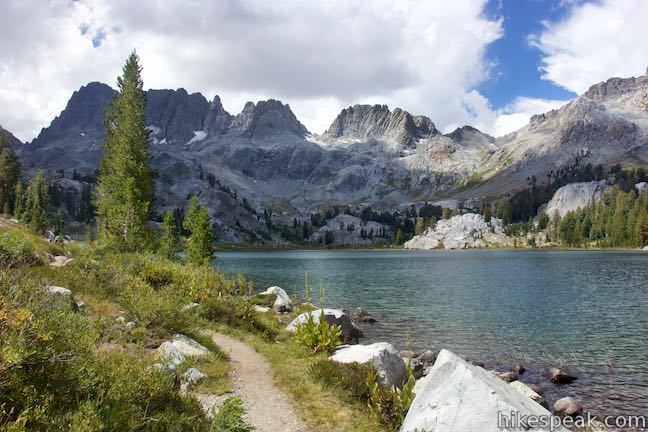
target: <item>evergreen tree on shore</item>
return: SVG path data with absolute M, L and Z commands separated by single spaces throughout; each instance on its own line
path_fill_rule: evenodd
M 39 171 L 30 184 L 26 192 L 25 197 L 24 210 L 21 215 L 21 220 L 26 224 L 36 233 L 42 232 L 47 226 L 49 222 L 49 187 L 44 173 Z
M 190 232 L 186 247 L 187 261 L 193 264 L 202 265 L 208 265 L 211 261 L 214 253 L 213 242 L 213 234 L 211 226 L 211 221 L 207 207 L 199 205 L 197 196 L 192 195 L 183 226 Z
M 16 185 L 20 182 L 20 178 L 21 166 L 18 158 L 11 148 L 9 147 L 9 143 L 4 131 L 0 127 L 0 210 L 6 213 L 15 212 L 14 206 Z
M 162 227 L 161 228 L 163 233 L 160 239 L 159 252 L 158 250 L 159 255 L 168 259 L 174 259 L 179 251 L 179 238 L 178 229 L 173 211 L 169 210 L 164 214 Z
M 106 135 L 104 143 L 104 155 L 99 168 L 94 202 L 100 238 L 120 251 L 134 251 L 144 249 L 150 234 L 147 224 L 153 199 L 153 173 L 148 165 L 148 150 L 149 132 L 145 127 L 145 106 L 146 100 L 138 57 L 134 51 L 127 60 L 123 70 L 123 75 L 117 79 L 119 92 L 107 110 L 105 120 Z

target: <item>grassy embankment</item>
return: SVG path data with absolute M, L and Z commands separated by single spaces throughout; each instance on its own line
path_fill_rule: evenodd
M 293 397 L 301 416 L 311 430 L 325 431 L 332 430 L 375 431 L 388 430 L 367 409 L 365 400 L 333 382 L 322 382 L 314 372 L 326 355 L 312 355 L 282 330 L 283 326 L 272 313 L 261 314 L 254 311 L 254 304 L 264 300 L 246 295 L 246 287 L 211 269 L 186 265 L 143 254 L 115 254 L 90 244 L 53 245 L 27 231 L 23 226 L 0 220 L 0 430 L 64 430 L 83 431 L 120 430 L 234 430 L 207 418 L 192 393 L 223 394 L 230 390 L 227 358 L 201 331 L 205 329 L 215 329 L 236 335 L 257 349 L 272 365 L 278 385 Z M 187 334 L 209 348 L 212 354 L 204 358 L 186 361 L 175 373 L 162 372 L 150 366 L 159 360 L 154 348 L 177 333 Z M 209 376 L 186 394 L 180 391 L 180 375 L 193 365 Z M 77 311 L 68 297 L 45 293 L 46 285 L 56 285 L 71 289 L 75 301 L 86 304 Z M 61 268 L 50 268 L 48 256 L 64 254 L 74 258 L 73 262 Z M 185 311 L 182 306 L 195 301 L 201 305 Z

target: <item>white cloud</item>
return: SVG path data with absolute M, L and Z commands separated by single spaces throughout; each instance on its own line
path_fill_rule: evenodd
M 559 108 L 569 101 L 543 99 L 523 97 L 518 97 L 512 103 L 501 109 L 493 127 L 493 132 L 494 136 L 502 136 L 518 129 L 524 126 L 528 123 L 531 116 L 547 112 Z
M 224 0 L 220 1 L 170 0 L 164 2 L 79 0 L 53 0 L 45 3 L 35 0 L 9 0 L 0 2 L 0 81 L 5 83 L 0 90 L 0 123 L 22 139 L 31 139 L 63 109 L 72 92 L 89 81 L 101 81 L 113 85 L 129 52 L 136 47 L 144 65 L 143 78 L 148 88 L 185 88 L 189 91 L 200 91 L 209 99 L 215 94 L 221 95 L 224 105 L 234 113 L 239 112 L 245 101 L 273 97 L 290 104 L 298 117 L 313 132 L 322 132 L 342 108 L 355 103 L 383 103 L 430 116 L 440 129 L 452 124 L 487 124 L 495 118 L 487 103 L 474 89 L 488 77 L 489 66 L 484 57 L 487 45 L 502 36 L 502 21 L 486 17 L 483 13 L 486 0 L 456 0 L 450 3 L 440 0 L 375 0 L 369 1 L 325 0 L 309 2 L 294 0 Z
M 571 91 L 581 94 L 593 84 L 615 76 L 625 77 L 643 75 L 648 64 L 648 43 L 646 43 L 646 27 L 648 20 L 648 0 L 603 0 L 595 3 L 570 2 L 568 14 L 561 21 L 544 23 L 544 29 L 541 34 L 532 36 L 529 41 L 543 53 L 542 66 L 543 78 L 551 81 Z

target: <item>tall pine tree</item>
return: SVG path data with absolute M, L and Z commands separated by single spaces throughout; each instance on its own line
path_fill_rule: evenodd
M 24 209 L 21 216 L 21 220 L 25 223 L 36 233 L 41 233 L 47 226 L 49 222 L 49 212 L 50 204 L 48 191 L 49 187 L 44 173 L 39 171 L 30 184 L 26 192 L 25 197 Z
M 193 195 L 190 202 L 184 222 L 184 228 L 191 232 L 186 246 L 187 262 L 199 265 L 208 265 L 211 261 L 214 252 L 213 243 L 213 234 L 211 226 L 211 221 L 207 207 L 199 205 L 197 196 Z
M 20 174 L 21 168 L 19 160 L 17 156 L 9 146 L 9 143 L 4 131 L 0 127 L 0 211 L 6 210 L 7 213 L 13 211 L 15 196 L 14 194 L 16 186 L 20 181 Z
M 169 210 L 164 214 L 163 223 L 161 228 L 163 233 L 160 239 L 159 249 L 158 251 L 159 255 L 168 259 L 175 259 L 177 254 L 179 251 L 179 238 L 178 229 L 173 211 Z
M 149 132 L 145 127 L 145 112 L 146 96 L 144 91 L 138 56 L 133 52 L 127 60 L 123 70 L 123 74 L 117 81 L 119 92 L 107 110 L 105 120 L 106 135 L 104 143 L 104 156 L 100 165 L 95 194 L 96 217 L 101 239 L 120 251 L 137 251 L 145 248 L 150 235 L 147 223 L 154 196 L 153 181 L 153 173 L 148 165 L 148 152 Z

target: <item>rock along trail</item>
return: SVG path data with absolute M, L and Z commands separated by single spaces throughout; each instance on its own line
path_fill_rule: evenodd
M 271 368 L 264 358 L 253 349 L 244 343 L 224 334 L 211 332 L 211 335 L 215 344 L 219 346 L 229 357 L 231 365 L 231 376 L 235 393 L 243 400 L 247 410 L 246 417 L 249 423 L 253 426 L 257 432 L 306 432 L 307 428 L 300 420 L 290 398 L 277 388 L 273 381 Z

